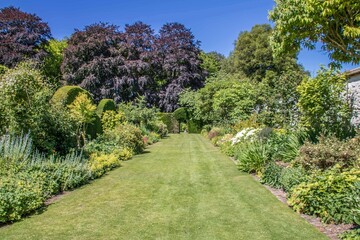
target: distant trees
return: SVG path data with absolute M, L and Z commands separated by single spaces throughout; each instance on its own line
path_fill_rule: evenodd
M 13 7 L 8 7 L 0 9 L 0 64 L 9 67 L 13 67 L 18 63 L 26 59 L 39 59 L 44 57 L 46 53 L 43 48 L 51 38 L 51 34 L 49 26 L 44 22 L 38 16 L 20 11 L 20 9 Z
M 199 43 L 195 41 L 191 31 L 181 24 L 177 23 L 165 24 L 161 29 L 159 35 L 155 35 L 150 26 L 140 22 L 130 25 L 126 25 L 125 32 L 120 32 L 116 26 L 101 23 L 88 26 L 83 30 L 77 30 L 69 39 L 62 66 L 63 76 L 68 84 L 78 85 L 90 91 L 94 96 L 95 101 L 105 98 L 112 98 L 117 102 L 132 101 L 139 96 L 144 96 L 149 106 L 159 106 L 165 111 L 172 111 L 177 108 L 178 94 L 187 88 L 197 89 L 203 85 L 204 75 L 200 66 L 201 62 L 199 55 Z

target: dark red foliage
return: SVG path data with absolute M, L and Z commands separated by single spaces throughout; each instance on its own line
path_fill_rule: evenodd
M 38 59 L 42 59 L 46 54 L 42 47 L 51 37 L 50 27 L 44 22 L 38 16 L 20 11 L 20 9 L 13 7 L 7 7 L 0 10 L 0 64 L 10 67 L 14 66 L 19 62 L 27 58 Z
M 156 42 L 156 48 L 157 60 L 161 67 L 158 78 L 165 80 L 159 95 L 160 98 L 159 105 L 163 111 L 170 112 L 178 108 L 178 95 L 186 88 L 197 89 L 203 86 L 204 80 L 204 74 L 200 66 L 201 62 L 199 57 L 200 51 L 200 43 L 194 40 L 194 37 L 190 30 L 183 25 L 178 23 L 167 23 L 160 30 L 160 34 Z
M 172 111 L 177 108 L 178 95 L 186 88 L 196 89 L 202 86 L 204 78 L 200 67 L 199 52 L 199 43 L 195 42 L 193 34 L 181 24 L 175 23 L 164 25 L 157 37 L 150 26 L 140 22 L 130 25 L 126 25 L 125 32 L 119 32 L 116 26 L 104 24 L 96 24 L 86 27 L 83 31 L 77 30 L 68 41 L 68 47 L 65 52 L 62 68 L 63 76 L 68 84 L 79 85 L 92 93 L 96 101 L 105 98 L 113 98 L 116 102 L 133 101 L 139 96 L 145 96 L 148 106 L 159 106 L 165 111 Z
M 120 78 L 124 73 L 124 57 L 120 54 L 123 49 L 123 35 L 119 33 L 116 26 L 101 23 L 88 26 L 82 31 L 77 29 L 69 40 L 67 49 L 64 52 L 64 58 L 62 66 L 63 77 L 69 85 L 78 85 L 92 93 L 94 98 L 97 102 L 104 98 L 116 98 L 119 87 Z
M 140 22 L 138 22 L 132 25 L 126 25 L 124 36 L 124 51 L 122 52 L 124 59 L 124 71 L 122 76 L 119 76 L 119 87 L 115 101 L 129 101 L 133 100 L 140 95 L 145 95 L 147 101 L 151 101 L 152 92 L 156 91 L 154 78 L 155 76 L 153 55 L 154 57 L 153 47 L 155 38 L 154 33 L 150 26 Z

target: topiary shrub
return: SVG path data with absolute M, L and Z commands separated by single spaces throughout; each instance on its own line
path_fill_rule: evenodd
M 101 118 L 103 113 L 106 111 L 116 111 L 116 106 L 115 102 L 111 99 L 102 99 L 99 103 L 96 111 L 97 115 Z
M 51 102 L 56 103 L 60 102 L 64 105 L 66 106 L 71 104 L 76 98 L 80 93 L 85 93 L 93 102 L 93 100 L 90 93 L 84 89 L 77 86 L 64 86 L 60 88 L 54 93 L 54 94 L 51 100 Z
M 103 133 L 102 123 L 100 118 L 96 113 L 94 116 L 94 120 L 87 126 L 86 133 L 92 139 L 94 139 L 99 135 Z

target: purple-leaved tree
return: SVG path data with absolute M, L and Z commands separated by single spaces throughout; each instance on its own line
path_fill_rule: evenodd
M 34 59 L 39 60 L 46 56 L 46 52 L 43 50 L 43 46 L 48 43 L 48 40 L 51 39 L 51 32 L 48 24 L 44 22 L 37 15 L 23 12 L 18 8 L 12 7 L 8 7 L 0 9 L 0 64 L 10 67 L 14 67 L 18 63 L 26 59 Z

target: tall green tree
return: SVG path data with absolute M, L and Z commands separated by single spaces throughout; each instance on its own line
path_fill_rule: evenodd
M 215 76 L 221 69 L 223 62 L 225 58 L 223 55 L 214 51 L 206 53 L 205 52 L 201 52 L 200 54 L 200 58 L 202 61 L 201 66 L 205 71 L 208 77 L 209 76 Z
M 346 138 L 353 134 L 353 128 L 350 121 L 352 116 L 351 111 L 350 100 L 344 94 L 346 87 L 347 80 L 345 75 L 331 69 L 323 69 L 320 70 L 315 78 L 308 78 L 304 79 L 297 89 L 300 95 L 298 104 L 301 114 L 301 123 L 308 131 L 311 137 L 314 139 L 321 134 L 328 135 L 335 135 L 339 138 Z
M 297 53 L 303 47 L 310 49 L 315 49 L 317 42 L 321 42 L 323 50 L 329 54 L 334 63 L 339 63 L 343 62 L 356 64 L 360 63 L 360 2 L 357 0 L 328 0 L 324 1 L 314 0 L 275 0 L 276 4 L 273 10 L 269 13 L 269 17 L 275 24 L 272 40 L 272 45 L 275 55 L 279 56 L 285 53 Z

